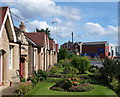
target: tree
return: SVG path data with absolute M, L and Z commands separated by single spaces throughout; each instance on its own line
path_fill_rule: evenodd
M 49 28 L 43 29 L 40 30 L 36 28 L 36 31 L 39 32 L 46 32 L 46 33 L 51 41 L 51 39 L 54 39 L 50 37 L 50 32 Z
M 68 55 L 68 59 L 71 59 L 75 57 L 76 56 L 75 53 L 69 53 Z
M 109 84 L 112 80 L 114 78 L 118 80 L 119 80 L 119 85 L 120 83 L 120 61 L 116 60 L 114 60 L 106 58 L 103 64 L 103 66 L 100 70 L 101 75 L 105 78 L 103 79 L 107 79 L 105 80 L 108 81 Z
M 68 54 L 67 49 L 63 48 L 61 48 L 60 50 L 59 48 L 58 59 L 59 60 L 63 60 L 68 58 Z
M 77 56 L 73 58 L 71 62 L 71 64 L 73 67 L 78 69 L 80 73 L 85 73 L 85 71 L 87 71 L 90 67 L 90 60 L 86 57 L 79 57 Z

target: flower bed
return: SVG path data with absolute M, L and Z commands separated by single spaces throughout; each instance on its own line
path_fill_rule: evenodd
M 51 90 L 61 91 L 74 92 L 83 92 L 93 90 L 94 88 L 91 84 L 87 83 L 81 83 L 81 80 L 80 79 L 76 77 L 72 77 L 72 78 L 63 79 L 63 80 L 57 82 L 54 86 L 50 87 Z
M 84 92 L 93 90 L 94 88 L 91 84 L 87 83 L 84 83 L 86 84 L 82 84 L 77 86 L 70 87 L 68 91 L 73 92 Z

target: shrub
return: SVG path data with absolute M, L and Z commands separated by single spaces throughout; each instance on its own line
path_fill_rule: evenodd
M 61 48 L 60 50 L 59 48 L 58 59 L 59 60 L 63 60 L 68 58 L 68 54 L 67 49 L 63 48 Z
M 89 69 L 90 72 L 95 74 L 99 74 L 99 69 L 98 69 L 94 67 L 93 67 Z
M 58 87 L 62 88 L 66 90 L 70 88 L 72 85 L 72 83 L 70 81 L 62 80 L 58 82 L 52 87 Z
M 119 84 L 118 81 L 118 79 L 117 81 L 114 77 L 112 81 L 110 84 L 115 91 L 117 89 Z
M 63 64 L 65 61 L 64 60 L 60 60 L 59 63 Z
M 64 83 L 62 87 L 63 89 L 68 90 L 71 86 L 72 88 L 73 83 L 69 80 L 64 80 Z
M 63 65 L 65 61 L 66 60 L 60 60 L 59 62 L 62 66 L 63 68 Z
M 26 79 L 25 78 L 21 78 L 20 81 L 21 82 L 26 82 Z
M 70 53 L 69 55 L 68 53 L 68 59 L 71 59 L 75 57 L 76 55 L 74 53 Z
M 58 68 L 62 68 L 63 65 L 60 63 L 58 63 L 53 66 L 56 66 Z
M 70 67 L 70 65 L 71 65 L 69 61 L 65 61 L 63 64 L 63 67 Z
M 116 92 L 118 95 L 119 97 L 120 95 L 120 85 L 119 85 L 116 90 Z
M 120 71 L 119 73 L 120 67 L 120 61 L 109 59 L 107 57 L 103 63 L 103 67 L 101 68 L 100 69 L 101 76 L 103 77 L 106 83 L 106 85 L 110 85 L 110 84 L 114 78 L 119 81 L 117 82 L 120 83 Z
M 36 74 L 36 76 L 40 78 L 41 82 L 43 80 L 46 80 L 48 76 L 47 73 L 47 72 L 40 70 L 38 70 Z
M 104 67 L 100 68 L 101 77 L 102 76 L 104 80 L 104 84 L 108 86 L 112 86 L 111 87 L 115 92 L 116 90 L 116 92 L 120 97 L 120 74 L 119 69 L 120 71 L 120 61 L 116 60 L 114 60 L 106 58 L 104 62 L 103 61 L 103 66 Z M 114 81 L 116 80 L 119 82 Z
M 52 87 L 49 89 L 53 90 L 58 91 L 64 91 L 64 89 L 60 87 Z
M 54 87 L 60 87 L 64 89 L 64 90 L 68 90 L 70 87 L 75 86 L 80 84 L 79 81 L 80 80 L 76 77 L 71 77 L 73 78 L 67 78 L 60 81 L 55 84 Z
M 47 73 L 45 71 L 39 70 L 37 72 L 35 71 L 33 76 L 28 78 L 28 82 L 30 79 L 33 84 L 33 86 L 39 82 L 40 81 L 46 80 L 47 78 Z
M 82 79 L 80 80 L 80 84 L 84 84 L 88 82 L 88 80 Z
M 50 70 L 50 74 L 53 75 L 57 72 L 57 67 L 56 66 L 52 66 L 52 68 Z
M 20 84 L 16 90 L 17 94 L 20 95 L 26 95 L 24 94 L 28 93 L 28 91 L 30 91 L 33 87 L 32 83 L 28 82 L 24 82 L 20 83 Z
M 37 85 L 37 79 L 35 77 L 31 77 L 30 79 L 33 84 L 33 87 L 36 83 Z
M 66 67 L 63 69 L 64 74 L 65 73 L 70 74 L 75 74 L 79 73 L 78 69 L 70 66 Z
M 78 69 L 80 71 L 78 72 L 85 73 L 85 71 L 87 71 L 90 67 L 90 60 L 86 57 L 74 57 L 71 62 L 72 66 Z
M 82 84 L 78 86 L 74 86 L 69 88 L 69 91 L 72 92 L 83 92 L 93 90 L 94 88 L 91 84 L 85 83 L 87 84 Z
M 70 81 L 72 84 L 72 86 L 75 86 L 80 84 L 79 81 L 80 83 L 80 79 L 76 77 L 71 77 L 73 78 L 68 78 L 67 81 Z

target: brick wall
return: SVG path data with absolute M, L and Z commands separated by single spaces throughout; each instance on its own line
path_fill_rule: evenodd
M 108 56 L 109 49 L 110 48 L 104 45 L 90 45 L 92 46 L 88 45 L 83 45 L 82 48 L 82 54 L 86 54 L 84 53 L 89 54 L 98 54 L 98 48 L 103 48 L 104 49 L 104 53 L 99 54 L 100 58 L 106 58 L 104 57 Z M 108 51 L 105 50 L 108 49 Z

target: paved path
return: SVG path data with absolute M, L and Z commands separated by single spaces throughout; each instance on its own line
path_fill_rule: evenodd
M 19 81 L 18 83 L 14 83 L 11 87 L 6 87 L 8 88 L 2 89 L 2 92 L 1 90 L 2 94 L 3 95 L 17 95 L 15 91 L 17 88 L 19 84 Z
M 99 67 L 103 67 L 103 63 L 100 61 L 91 61 L 91 65 L 93 65 Z

